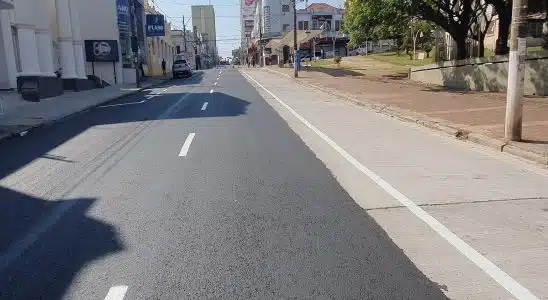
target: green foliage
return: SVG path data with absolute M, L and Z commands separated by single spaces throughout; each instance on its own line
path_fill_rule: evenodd
M 381 39 L 395 39 L 401 43 L 408 29 L 408 25 L 410 17 L 408 13 L 409 11 L 409 3 L 405 0 L 348 0 L 345 2 L 346 10 L 344 29 L 351 39 L 351 45 L 358 45 L 366 40 Z

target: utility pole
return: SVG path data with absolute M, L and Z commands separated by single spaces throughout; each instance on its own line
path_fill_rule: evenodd
M 133 16 L 132 21 L 132 36 L 131 40 L 132 44 L 132 48 L 134 55 L 134 61 L 136 76 L 136 87 L 139 88 L 141 87 L 140 77 L 139 68 L 140 70 L 140 65 L 138 53 L 138 44 L 137 19 L 136 15 L 137 13 L 137 0 L 133 0 L 132 5 Z
M 298 0 L 292 0 L 293 6 L 293 23 L 294 47 L 294 77 L 298 79 L 298 70 L 297 53 L 298 49 L 297 48 L 297 20 L 296 5 L 296 1 Z
M 264 57 L 262 40 L 263 30 L 263 23 L 262 16 L 263 18 L 262 9 L 264 8 L 260 8 L 259 11 L 259 44 L 260 62 L 260 67 L 263 67 L 263 57 Z
M 187 52 L 187 48 L 186 31 L 186 25 L 184 15 L 183 16 L 182 20 L 183 24 L 183 33 L 184 49 L 185 57 L 186 59 Z
M 523 104 L 524 84 L 525 60 L 527 49 L 526 43 L 527 31 L 527 18 L 528 0 L 513 0 L 512 11 L 512 18 L 510 40 L 509 70 L 508 74 L 506 114 L 505 121 L 505 141 L 520 141 L 522 137 L 522 126 Z

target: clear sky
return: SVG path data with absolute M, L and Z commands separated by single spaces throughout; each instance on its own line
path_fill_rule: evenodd
M 182 18 L 184 14 L 187 24 L 187 30 L 192 30 L 192 24 L 189 20 L 191 15 L 191 5 L 205 5 L 210 4 L 214 6 L 216 17 L 216 22 L 217 44 L 220 56 L 224 57 L 231 56 L 231 51 L 240 46 L 240 0 L 152 0 L 152 4 L 160 9 L 166 15 L 168 20 L 172 23 L 172 27 L 182 30 Z M 308 3 L 326 3 L 339 8 L 342 4 L 342 0 L 309 0 Z M 304 8 L 304 3 L 298 3 L 298 8 Z

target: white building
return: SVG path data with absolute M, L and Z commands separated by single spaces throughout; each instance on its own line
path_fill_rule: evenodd
M 194 36 L 192 32 L 187 30 L 184 34 L 182 30 L 171 30 L 171 38 L 172 42 L 175 47 L 175 55 L 182 55 L 188 62 L 192 69 L 196 69 L 196 59 L 197 51 L 196 44 L 194 40 Z
M 95 87 L 86 77 L 93 73 L 109 83 L 135 82 L 135 72 L 133 68 L 130 48 L 128 44 L 120 45 L 119 12 L 120 3 L 125 4 L 129 18 L 129 3 L 136 1 L 138 33 L 142 37 L 144 28 L 143 19 L 142 0 L 17 0 L 0 0 L 0 24 L 0 89 L 20 89 L 25 82 L 30 82 L 37 87 L 41 98 L 59 95 L 65 90 L 81 90 Z M 118 57 L 116 62 L 86 62 L 85 44 L 97 47 L 89 50 L 87 54 L 108 56 L 117 53 Z M 62 79 L 55 75 L 57 71 L 62 73 Z M 144 38 L 141 39 L 140 44 L 144 46 Z M 112 47 L 119 48 L 117 52 Z
M 324 3 L 313 3 L 305 8 L 297 10 L 297 30 L 323 30 L 322 34 L 311 42 L 299 45 L 303 56 L 311 55 L 319 57 L 326 57 L 336 55 L 346 56 L 348 53 L 346 46 L 349 40 L 348 36 L 342 32 L 342 23 L 344 15 L 344 9 L 340 9 Z M 256 2 L 255 12 L 254 29 L 252 35 L 252 39 L 257 40 L 262 36 L 263 45 L 266 45 L 271 38 L 280 38 L 293 30 L 293 8 L 291 0 L 261 0 Z M 287 60 L 291 52 L 286 49 L 283 54 L 284 60 Z M 267 58 L 272 52 L 267 48 L 264 53 Z
M 262 30 L 262 35 L 263 39 L 268 39 L 276 37 L 282 37 L 287 32 L 291 31 L 293 27 L 293 6 L 290 0 L 257 0 L 255 6 L 255 11 L 254 15 L 255 17 L 252 35 L 253 39 L 259 38 Z

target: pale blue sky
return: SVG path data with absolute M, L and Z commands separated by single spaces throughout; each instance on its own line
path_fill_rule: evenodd
M 168 16 L 168 20 L 172 22 L 173 26 L 182 29 L 182 16 L 184 16 L 186 22 L 191 15 L 191 5 L 205 5 L 209 4 L 214 5 L 216 17 L 217 45 L 219 49 L 219 54 L 223 57 L 231 56 L 231 51 L 240 46 L 240 0 L 153 0 L 152 3 L 159 7 L 162 12 Z M 309 4 L 318 2 L 327 3 L 336 7 L 340 7 L 342 0 L 326 0 L 320 1 L 308 0 Z M 187 21 L 187 30 L 191 30 L 192 26 L 191 21 Z M 304 8 L 304 3 L 299 3 L 297 8 Z

